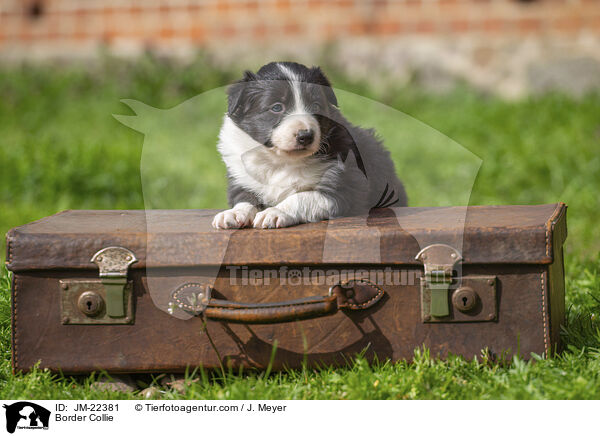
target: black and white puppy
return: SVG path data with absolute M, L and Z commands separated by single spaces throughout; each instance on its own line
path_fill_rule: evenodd
M 218 148 L 226 165 L 229 179 L 228 200 L 232 208 L 215 215 L 213 227 L 224 229 L 247 227 L 264 228 L 278 228 L 343 216 L 366 214 L 373 207 L 406 206 L 407 201 L 404 187 L 397 177 L 389 152 L 385 150 L 373 131 L 353 126 L 341 114 L 337 106 L 337 100 L 329 81 L 318 67 L 311 68 L 292 62 L 268 63 L 255 73 L 246 71 L 243 79 L 228 88 L 228 108 L 219 136 Z

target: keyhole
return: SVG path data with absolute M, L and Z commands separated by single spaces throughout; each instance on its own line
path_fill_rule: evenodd
M 467 304 L 468 298 L 466 297 L 464 297 L 462 298 L 463 306 L 467 306 Z
M 91 310 L 92 304 L 92 302 L 91 301 L 87 301 L 86 303 L 88 310 Z M 463 301 L 465 300 L 464 298 Z

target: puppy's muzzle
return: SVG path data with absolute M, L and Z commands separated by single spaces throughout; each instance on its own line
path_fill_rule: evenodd
M 291 114 L 284 118 L 280 124 L 274 129 L 271 135 L 271 141 L 274 147 L 276 153 L 290 153 L 297 157 L 314 153 L 318 147 L 320 142 L 320 128 L 316 119 L 311 114 Z
M 315 132 L 311 129 L 303 129 L 297 131 L 296 136 L 296 140 L 297 148 L 305 148 L 313 143 L 315 136 Z

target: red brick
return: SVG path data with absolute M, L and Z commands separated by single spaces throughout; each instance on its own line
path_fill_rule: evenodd
M 110 19 L 112 19 L 118 12 L 119 14 L 118 10 L 111 8 L 103 8 L 101 12 L 104 17 Z
M 312 9 L 319 9 L 323 6 L 323 2 L 320 0 L 308 0 L 308 7 Z
M 554 29 L 565 32 L 575 32 L 579 31 L 582 27 L 582 21 L 580 17 L 574 16 L 568 17 L 561 17 L 557 19 L 552 23 Z
M 287 35 L 296 35 L 300 33 L 302 29 L 298 23 L 286 23 L 283 27 L 283 33 Z
M 267 35 L 267 26 L 262 23 L 258 24 L 252 28 L 252 36 L 257 39 L 264 39 Z
M 198 25 L 193 25 L 190 30 L 190 38 L 194 41 L 201 41 L 205 40 L 206 36 L 206 33 L 204 28 Z
M 17 38 L 18 40 L 23 41 L 31 41 L 33 38 L 33 36 L 31 32 L 26 28 L 22 28 L 20 32 L 18 33 Z
M 85 31 L 81 30 L 78 30 L 74 32 L 72 36 L 75 40 L 80 41 L 85 40 L 89 38 L 89 36 Z
M 230 39 L 237 35 L 237 33 L 238 33 L 236 28 L 230 25 L 221 25 L 223 26 L 219 26 L 216 30 L 216 33 L 219 37 L 224 38 Z
M 120 36 L 121 35 L 117 32 L 113 30 L 105 30 L 101 39 L 107 43 L 110 43 Z
M 190 13 L 196 13 L 202 9 L 204 5 L 196 3 L 188 3 L 187 7 L 187 11 Z
M 236 7 L 243 9 L 254 11 L 258 9 L 259 6 L 258 1 L 246 1 L 241 3 Z
M 383 20 L 376 23 L 374 27 L 377 34 L 388 35 L 400 33 L 402 29 L 402 25 L 399 21 L 393 20 Z
M 481 30 L 487 33 L 501 34 L 511 32 L 532 33 L 552 29 L 556 32 L 578 32 L 584 28 L 600 34 L 600 0 L 540 0 L 524 3 L 514 0 L 368 0 L 306 0 L 301 3 L 296 0 L 269 0 L 261 4 L 259 0 L 220 0 L 180 2 L 160 1 L 160 7 L 147 5 L 143 2 L 128 2 L 124 5 L 97 9 L 89 7 L 82 1 L 68 0 L 78 7 L 68 12 L 58 12 L 56 8 L 62 4 L 59 0 L 45 2 L 44 15 L 35 21 L 28 18 L 26 3 L 15 0 L 0 12 L 4 43 L 10 35 L 30 41 L 61 37 L 67 45 L 70 39 L 96 38 L 97 34 L 109 40 L 116 36 L 125 35 L 144 40 L 176 37 L 182 35 L 195 41 L 223 38 L 259 40 L 281 35 L 298 37 L 309 36 L 317 40 L 327 40 L 348 35 L 393 35 L 408 32 L 443 36 L 446 32 L 462 33 Z M 319 23 L 311 22 L 310 29 L 295 16 L 300 13 L 316 15 Z M 53 15 L 56 19 L 52 25 L 49 20 Z M 160 19 L 147 19 L 154 14 Z
M 415 31 L 418 33 L 433 33 L 436 29 L 435 23 L 433 21 L 429 20 L 421 20 L 416 23 L 415 27 Z
M 231 8 L 229 7 L 231 6 L 228 1 L 224 0 L 220 1 L 217 1 L 216 3 L 216 7 L 217 11 L 222 12 L 220 13 L 225 13 L 229 12 Z
M 338 36 L 340 32 L 339 27 L 334 25 L 331 23 L 325 23 L 319 27 L 320 34 L 323 38 L 323 39 L 328 41 Z
M 276 0 L 275 5 L 277 9 L 284 10 L 288 10 L 290 7 L 290 1 L 288 0 Z
M 457 19 L 459 20 L 454 20 L 450 21 L 448 26 L 451 32 L 460 33 L 468 32 L 470 29 L 470 23 L 468 20 L 464 19 Z
M 347 28 L 351 35 L 360 35 L 368 33 L 369 27 L 369 25 L 363 20 L 354 19 L 348 24 Z
M 542 23 L 540 19 L 536 18 L 520 18 L 517 22 L 518 29 L 523 32 L 531 32 L 540 30 L 542 27 Z
M 506 29 L 507 25 L 506 21 L 501 18 L 487 18 L 482 21 L 482 27 L 485 32 L 500 32 Z
M 169 39 L 174 37 L 175 35 L 175 33 L 173 29 L 169 27 L 162 27 L 159 34 L 160 38 L 165 39 Z

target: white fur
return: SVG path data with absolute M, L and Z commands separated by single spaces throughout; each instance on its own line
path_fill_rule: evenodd
M 257 194 L 263 204 L 277 207 L 270 207 L 261 212 L 248 203 L 237 204 L 232 209 L 219 213 L 212 222 L 215 228 L 238 228 L 250 225 L 250 218 L 254 227 L 261 228 L 287 227 L 307 220 L 318 221 L 335 215 L 337 208 L 334 201 L 315 189 L 331 183 L 340 170 L 338 161 L 326 161 L 314 156 L 309 156 L 302 158 L 277 155 L 254 140 L 234 123 L 229 117 L 225 116 L 219 139 L 218 148 L 228 169 L 230 175 L 236 183 Z
M 271 136 L 272 148 L 268 148 L 256 141 L 225 115 L 219 137 L 218 148 L 234 183 L 253 193 L 267 208 L 261 212 L 249 203 L 238 203 L 232 209 L 216 214 L 212 225 L 217 228 L 235 228 L 251 226 L 258 228 L 274 228 L 285 227 L 305 222 L 313 222 L 338 216 L 366 214 L 377 202 L 386 187 L 404 195 L 403 187 L 395 174 L 394 166 L 389 154 L 374 137 L 372 132 L 345 123 L 362 156 L 368 178 L 358 167 L 354 154 L 349 152 L 346 161 L 329 159 L 314 155 L 322 141 L 319 123 L 314 116 L 307 112 L 303 100 L 298 78 L 286 65 L 277 65 L 290 81 L 294 97 L 294 109 L 274 130 Z M 312 129 L 315 133 L 313 144 L 302 150 L 296 149 L 296 133 L 302 129 Z
M 270 207 L 258 213 L 257 214 L 253 222 L 253 227 L 258 228 L 278 228 L 291 226 L 298 223 L 294 218 L 276 207 Z
M 295 113 L 286 116 L 282 122 L 274 129 L 271 137 L 271 141 L 276 148 L 276 152 L 293 152 L 308 156 L 313 154 L 318 150 L 321 139 L 320 127 L 315 117 L 309 114 Z M 305 149 L 298 150 L 296 144 L 296 136 L 299 130 L 311 129 L 315 134 L 312 144 Z
M 284 154 L 290 152 L 294 153 L 296 157 L 301 156 L 309 156 L 313 154 L 318 150 L 321 139 L 320 127 L 315 117 L 306 110 L 305 103 L 302 98 L 300 87 L 300 80 L 291 70 L 282 64 L 278 64 L 279 68 L 288 79 L 294 96 L 294 105 L 293 109 L 273 131 L 271 139 L 277 154 Z M 315 131 L 315 136 L 313 141 L 306 149 L 298 150 L 297 147 L 296 136 L 299 130 L 305 130 L 303 129 Z
M 219 138 L 218 147 L 230 175 L 235 183 L 254 193 L 268 208 L 258 213 L 250 203 L 240 203 L 232 209 L 219 213 L 213 222 L 213 226 L 220 228 L 237 228 L 249 225 L 253 212 L 252 225 L 257 228 L 269 228 L 284 227 L 306 222 L 313 222 L 344 215 L 358 215 L 367 213 L 376 203 L 387 184 L 398 193 L 403 189 L 395 174 L 394 167 L 389 155 L 373 138 L 371 133 L 359 128 L 351 128 L 353 136 L 359 145 L 368 176 L 367 178 L 358 167 L 353 153 L 349 153 L 345 162 L 340 159 L 326 160 L 314 155 L 301 158 L 276 154 L 253 139 L 225 115 Z
M 222 229 L 247 227 L 252 224 L 258 211 L 256 207 L 249 203 L 245 202 L 242 202 L 235 205 L 234 208 L 218 213 L 214 218 L 212 223 L 213 227 Z
M 291 84 L 294 97 L 295 106 L 294 113 L 306 113 L 306 110 L 302 98 L 299 84 L 300 82 L 299 78 L 288 68 L 284 65 L 278 63 L 278 66 L 283 73 L 288 77 Z
M 277 155 L 253 139 L 233 122 L 229 117 L 225 116 L 219 139 L 218 148 L 228 169 L 230 176 L 240 185 L 257 194 L 264 204 L 274 206 L 296 192 L 314 190 L 325 181 L 324 176 L 335 169 L 337 162 L 330 162 L 311 156 L 301 158 Z

